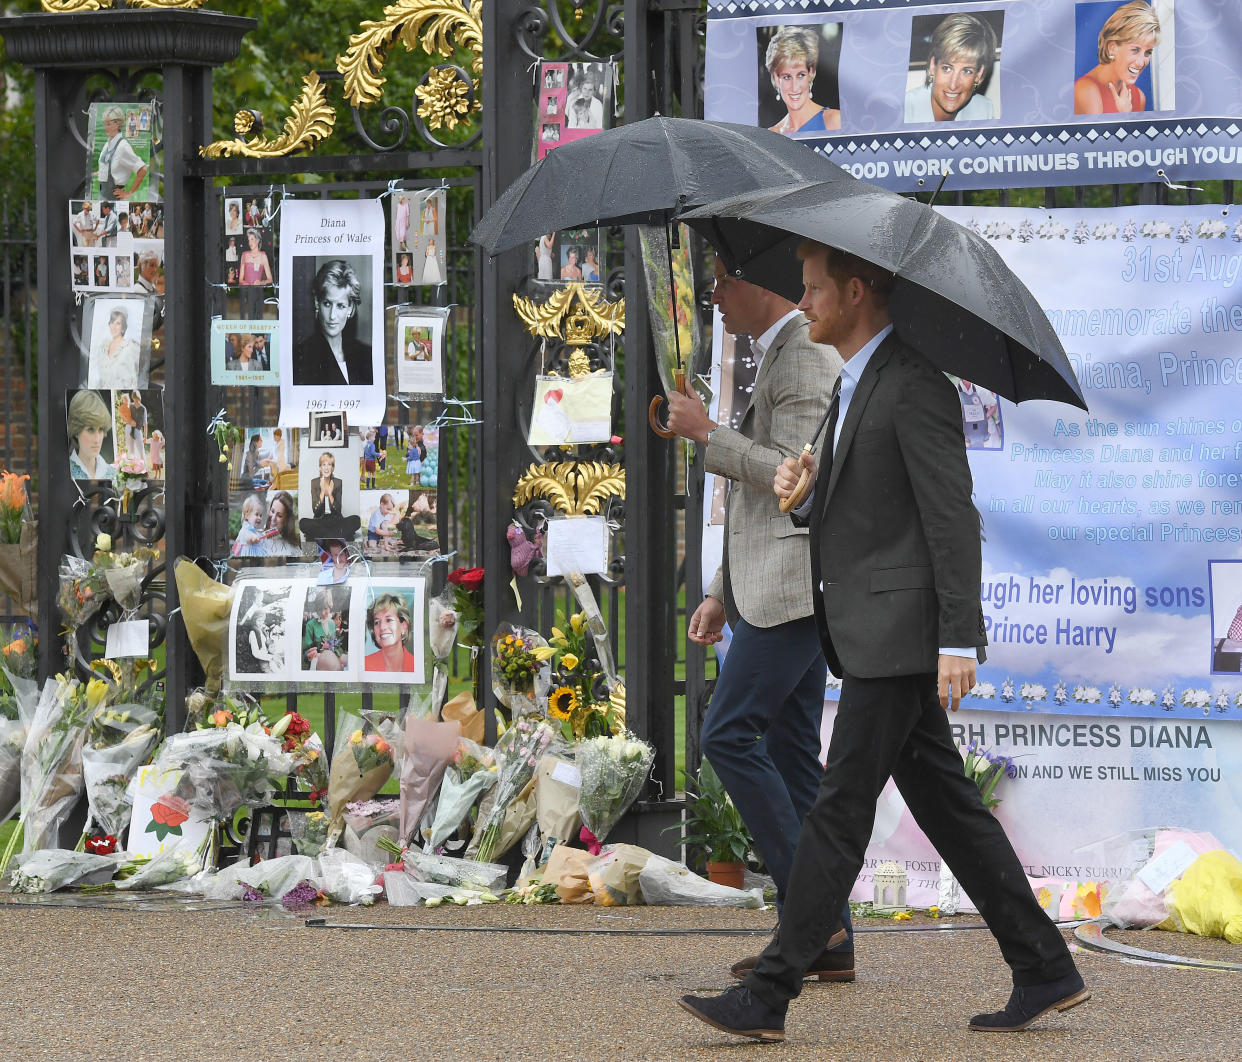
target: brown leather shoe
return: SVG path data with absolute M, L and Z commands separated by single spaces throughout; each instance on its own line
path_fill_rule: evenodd
M 827 947 L 804 974 L 804 979 L 817 978 L 822 982 L 850 983 L 855 981 L 854 952 L 836 952 L 828 950 L 843 943 L 848 935 L 843 927 L 830 937 Z M 757 965 L 760 956 L 754 955 L 743 959 L 730 968 L 731 975 L 738 979 L 744 979 Z

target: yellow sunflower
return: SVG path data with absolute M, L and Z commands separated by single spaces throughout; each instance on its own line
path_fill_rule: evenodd
M 548 714 L 552 717 L 559 720 L 569 720 L 578 706 L 577 692 L 571 687 L 563 686 L 556 689 L 549 697 Z

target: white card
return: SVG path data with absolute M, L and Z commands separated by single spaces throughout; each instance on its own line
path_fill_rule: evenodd
M 1178 841 L 1150 860 L 1135 876 L 1154 893 L 1159 894 L 1163 893 L 1173 881 L 1180 877 L 1199 856 L 1185 841 Z
M 147 657 L 150 651 L 149 640 L 149 620 L 133 620 L 117 622 L 108 627 L 106 644 L 105 657 L 111 659 L 130 657 Z
M 547 528 L 547 575 L 558 576 L 574 571 L 584 574 L 606 572 L 608 565 L 608 529 L 604 517 L 574 517 L 549 521 Z
M 563 761 L 558 761 L 552 769 L 550 777 L 553 779 L 575 788 L 581 788 L 581 771 L 573 764 Z

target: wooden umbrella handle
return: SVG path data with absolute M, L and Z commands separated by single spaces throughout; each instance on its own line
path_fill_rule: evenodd
M 802 504 L 811 488 L 813 480 L 811 469 L 803 466 L 800 477 L 792 493 L 788 496 L 779 500 L 778 506 L 780 513 L 787 514 Z M 809 444 L 805 444 L 803 453 L 812 453 L 812 448 Z
M 658 418 L 658 411 L 664 400 L 663 396 L 657 395 L 651 401 L 649 407 L 649 423 L 653 432 L 662 438 L 668 439 L 676 437 L 676 432 L 672 431 L 665 425 L 661 425 Z M 674 389 L 684 395 L 688 395 L 685 373 L 677 369 L 674 380 Z

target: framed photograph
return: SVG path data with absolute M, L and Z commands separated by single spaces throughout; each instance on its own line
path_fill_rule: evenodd
M 279 382 L 279 368 L 276 361 L 278 345 L 278 322 L 270 320 L 230 320 L 214 319 L 211 323 L 210 347 L 211 363 L 211 383 L 223 386 L 277 386 Z
M 425 656 L 424 652 L 425 582 L 422 578 L 374 579 L 365 586 L 365 615 L 362 680 L 369 683 L 421 683 L 425 681 Z
M 69 447 L 69 470 L 71 478 L 81 480 L 107 480 L 113 477 L 115 455 L 110 393 L 92 389 L 68 390 L 66 397 L 66 423 Z
M 112 390 L 111 399 L 117 468 L 131 474 L 145 474 L 150 481 L 162 481 L 168 458 L 166 447 L 163 390 L 159 388 Z
M 377 423 L 385 416 L 387 398 L 384 367 L 383 262 L 385 220 L 381 204 L 375 200 L 321 201 L 286 201 L 281 210 L 281 273 L 286 279 L 279 288 L 281 351 L 281 424 L 305 425 L 310 412 L 344 409 L 354 422 Z
M 149 359 L 154 307 L 146 298 L 132 296 L 95 296 L 84 303 L 84 337 L 88 353 L 87 385 L 94 388 L 109 389 L 146 387 L 149 375 Z
M 298 678 L 304 681 L 329 682 L 358 681 L 357 667 L 353 664 L 357 642 L 356 622 L 351 610 L 355 598 L 349 585 L 319 585 L 313 581 L 298 584 L 296 592 L 300 617 L 298 666 Z
M 150 178 L 153 116 L 150 103 L 96 101 L 89 104 L 87 142 L 90 151 L 89 196 L 95 200 L 142 200 L 159 198 Z
M 904 120 L 907 124 L 990 121 L 1001 118 L 1000 77 L 999 66 L 1004 18 L 1003 10 L 916 15 L 912 20 L 909 69 L 904 100 Z
M 312 448 L 341 448 L 347 446 L 348 434 L 346 415 L 342 410 L 310 414 L 308 438 L 308 446 Z
M 395 335 L 397 346 L 397 392 L 404 395 L 416 394 L 438 396 L 444 393 L 443 359 L 444 313 L 431 310 L 424 312 L 408 308 L 399 308 L 396 313 Z

